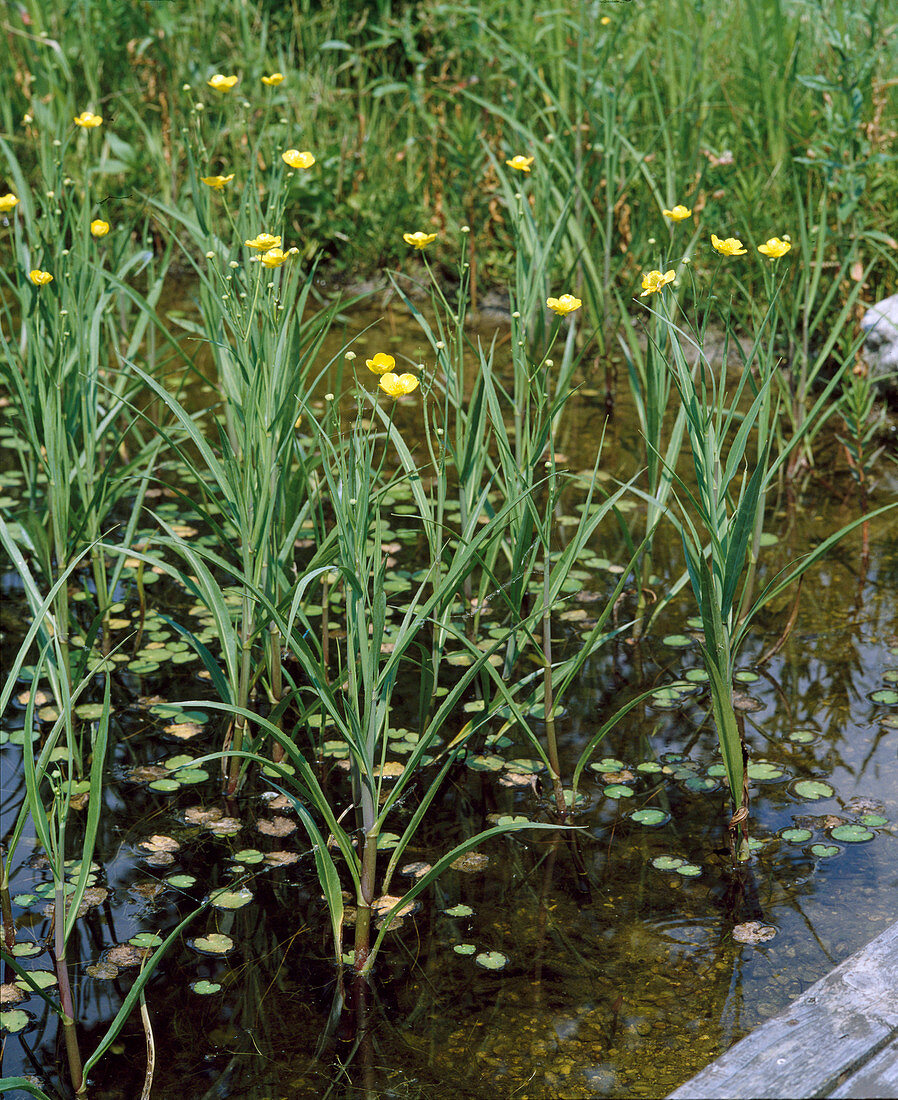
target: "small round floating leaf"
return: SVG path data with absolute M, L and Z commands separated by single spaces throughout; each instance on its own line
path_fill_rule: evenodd
M 474 911 L 470 906 L 460 903 L 452 907 L 444 910 L 445 915 L 452 917 L 464 917 L 473 915 Z
M 221 991 L 221 985 L 216 982 L 212 982 L 204 979 L 190 983 L 190 988 L 195 994 L 202 995 L 208 995 L 215 994 Z
M 505 765 L 505 761 L 502 757 L 492 754 L 487 755 L 478 755 L 470 757 L 466 760 L 466 764 L 469 769 L 480 772 L 493 771 L 500 771 Z
M 664 825 L 670 820 L 670 814 L 655 808 L 644 808 L 630 813 L 630 818 L 637 823 L 646 826 L 652 827 Z
M 164 793 L 170 793 L 179 790 L 181 785 L 177 780 L 171 779 L 159 779 L 153 781 L 148 784 L 149 789 Z
M 262 862 L 265 858 L 264 853 L 256 849 L 248 848 L 250 849 L 243 849 L 233 854 L 232 859 L 238 861 L 248 864 L 256 864 Z
M 659 870 L 666 871 L 674 871 L 687 862 L 683 858 L 665 855 L 655 857 L 652 861 L 652 866 Z
M 672 648 L 684 648 L 692 645 L 695 639 L 683 634 L 671 634 L 666 636 L 662 640 L 663 644 Z
M 698 865 L 690 863 L 684 863 L 675 868 L 676 873 L 685 877 L 698 877 L 701 873 L 701 869 Z
M 646 774 L 650 774 L 662 772 L 662 766 L 655 761 L 645 761 L 637 765 L 636 771 Z
M 767 781 L 774 781 L 780 779 L 784 776 L 784 769 L 780 766 L 774 763 L 765 761 L 757 761 L 749 764 L 748 771 L 749 779 L 760 782 Z
M 0 1028 L 12 1034 L 24 1030 L 28 1025 L 30 1021 L 29 1015 L 24 1011 L 20 1009 L 10 1009 L 12 1010 L 0 1011 Z
M 46 989 L 56 984 L 57 980 L 55 973 L 49 970 L 44 970 L 29 970 L 28 975 L 32 983 L 41 989 Z M 32 986 L 24 979 L 20 978 L 14 984 L 22 990 L 27 992 L 31 990 Z
M 31 942 L 20 942 L 13 945 L 11 952 L 13 956 L 21 958 L 34 956 L 43 953 L 44 949 L 40 944 Z
M 829 858 L 838 855 L 842 849 L 837 845 L 829 845 L 821 843 L 817 843 L 811 846 L 810 851 L 816 858 Z
M 695 776 L 693 775 L 686 779 L 684 785 L 687 789 L 693 792 L 700 793 L 715 790 L 719 785 L 715 779 L 711 778 Z
M 739 670 L 734 675 L 734 681 L 741 683 L 753 683 L 759 680 L 759 674 L 751 670 Z
M 197 784 L 205 781 L 210 778 L 209 772 L 202 768 L 198 767 L 190 767 L 179 769 L 176 773 L 176 777 L 178 782 L 183 785 L 188 785 Z
M 865 826 L 874 828 L 884 826 L 888 824 L 888 818 L 878 814 L 870 813 L 861 815 L 860 822 Z
M 812 801 L 834 797 L 835 792 L 833 787 L 827 782 L 820 780 L 798 780 L 793 787 L 794 793 L 803 799 Z
M 231 910 L 240 908 L 251 902 L 254 896 L 252 891 L 245 887 L 234 891 L 224 890 L 219 891 L 212 895 L 210 899 L 211 905 L 217 908 Z
M 181 889 L 187 889 L 195 885 L 197 879 L 193 876 L 188 874 L 177 874 L 168 877 L 164 880 L 173 887 Z
M 624 770 L 626 766 L 624 762 L 616 758 L 609 757 L 605 757 L 600 760 L 591 764 L 592 768 L 598 771 L 607 772 L 619 771 Z
M 468 956 L 474 954 L 477 945 L 465 943 L 453 945 L 453 951 L 459 955 Z
M 102 717 L 104 710 L 103 705 L 98 703 L 92 704 L 84 704 L 80 705 L 75 708 L 75 714 L 80 718 L 88 720 L 95 720 Z
M 144 931 L 136 934 L 128 940 L 128 943 L 140 947 L 158 947 L 163 941 L 162 936 L 155 932 Z
M 622 784 L 611 784 L 603 788 L 603 794 L 607 797 L 615 800 L 632 797 L 634 793 L 631 788 Z
M 804 828 L 790 827 L 782 830 L 779 835 L 789 843 L 802 844 L 811 839 L 812 831 Z
M 692 683 L 700 684 L 708 682 L 709 675 L 705 669 L 701 668 L 692 668 L 684 671 L 684 679 Z
M 868 698 L 873 702 L 881 705 L 892 706 L 898 705 L 898 692 L 894 689 L 879 689 L 869 694 Z
M 722 764 L 712 764 L 707 769 L 707 776 L 714 778 L 723 778 L 726 774 L 726 767 Z
M 793 730 L 788 736 L 790 741 L 797 744 L 808 744 L 816 740 L 817 734 L 811 730 Z
M 475 963 L 482 968 L 490 970 L 499 970 L 505 967 L 508 961 L 508 957 L 497 951 L 492 951 L 479 953 L 475 959 Z
M 898 682 L 898 669 L 893 668 L 891 669 L 886 669 L 883 673 L 882 677 L 885 682 L 894 684 Z
M 861 843 L 874 839 L 875 833 L 871 830 L 859 825 L 841 825 L 833 828 L 830 833 L 831 837 L 835 840 L 848 843 Z
M 220 933 L 212 933 L 207 936 L 197 938 L 193 940 L 193 945 L 194 949 L 202 953 L 214 955 L 223 955 L 231 951 L 234 946 L 234 941 L 227 935 Z
M 527 775 L 538 774 L 546 769 L 541 761 L 532 759 L 516 758 L 507 762 L 506 769 L 514 774 Z
M 28 908 L 39 900 L 36 894 L 30 893 L 25 893 L 21 894 L 18 894 L 12 897 L 12 903 L 18 907 L 24 909 Z

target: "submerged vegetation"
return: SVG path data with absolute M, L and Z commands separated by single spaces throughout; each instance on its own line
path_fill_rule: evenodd
M 771 837 L 751 831 L 751 789 L 792 780 L 784 799 L 797 807 L 838 797 L 804 749 L 819 739 L 811 718 L 783 740 L 797 765 L 751 751 L 744 692 L 795 629 L 802 579 L 854 530 L 862 533 L 860 588 L 868 575 L 870 525 L 893 507 L 876 496 L 883 414 L 861 353 L 860 304 L 894 289 L 898 269 L 894 54 L 882 5 L 763 0 L 727 5 L 437 3 L 133 5 L 20 2 L 5 13 L 9 93 L 0 104 L 0 375 L 4 456 L 0 527 L 6 589 L 19 608 L 7 623 L 0 711 L 5 779 L 1 877 L 4 1028 L 27 1035 L 39 1000 L 58 1021 L 67 1069 L 0 1080 L 35 1096 L 88 1095 L 92 1070 L 117 1057 L 135 1009 L 146 1041 L 145 1097 L 157 1071 L 148 990 L 184 945 L 209 964 L 190 986 L 198 997 L 222 992 L 220 962 L 240 947 L 238 910 L 303 897 L 289 941 L 312 927 L 308 957 L 333 978 L 327 1036 L 348 1030 L 370 1086 L 370 1012 L 398 930 L 424 903 L 446 923 L 456 960 L 502 972 L 510 955 L 472 937 L 471 910 L 443 884 L 486 867 L 501 841 L 509 860 L 541 866 L 538 973 L 546 934 L 545 900 L 555 874 L 600 895 L 586 808 L 598 798 L 613 824 L 660 838 L 641 841 L 640 877 L 659 871 L 679 886 L 712 875 L 738 898 L 728 910 L 736 943 L 769 942 L 752 872 L 761 851 L 801 849 L 814 868 L 890 826 L 879 805 L 857 800 L 818 820 L 799 813 Z M 119 941 L 111 891 L 122 783 L 155 820 L 132 845 L 154 877 L 130 885 L 153 925 Z M 804 553 L 794 553 L 772 512 L 829 491 L 827 479 L 852 480 L 851 508 Z M 641 733 L 648 714 L 693 709 L 720 749 L 700 760 Z M 709 869 L 696 851 L 672 851 L 696 798 L 710 798 L 725 844 Z M 607 456 L 603 435 L 623 403 L 639 425 L 625 462 Z M 87 1022 L 89 991 L 139 965 L 135 978 Z M 373 271 L 394 312 L 354 326 Z M 607 667 L 616 685 L 587 717 L 575 697 Z M 653 665 L 653 645 L 698 651 L 691 666 Z M 204 881 L 186 867 L 187 842 L 215 856 Z M 267 850 L 235 840 L 262 803 L 252 827 L 281 846 Z M 869 697 L 877 708 L 898 705 L 894 676 Z M 585 434 L 580 413 L 588 400 L 602 411 Z M 622 998 L 612 999 L 607 1044 L 613 1044 Z M 743 42 L 737 57 L 720 55 L 719 41 Z

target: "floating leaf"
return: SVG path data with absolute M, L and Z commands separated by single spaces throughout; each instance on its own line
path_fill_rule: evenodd
M 189 987 L 195 994 L 202 995 L 210 995 L 220 992 L 222 986 L 218 983 L 209 981 L 204 979 L 190 983 Z
M 140 947 L 155 947 L 160 945 L 163 941 L 162 936 L 157 933 L 147 931 L 143 931 L 136 934 L 127 941 L 133 945 Z
M 193 944 L 194 949 L 204 954 L 219 955 L 224 955 L 233 949 L 234 943 L 230 937 L 221 933 L 212 933 L 207 936 L 197 938 L 193 940 Z
M 662 772 L 662 766 L 655 761 L 644 761 L 638 765 L 636 770 L 645 774 L 652 774 Z
M 262 862 L 265 858 L 264 853 L 256 849 L 248 848 L 235 852 L 231 859 L 250 865 Z
M 654 857 L 652 861 L 652 866 L 659 870 L 666 871 L 674 871 L 687 862 L 683 858 L 666 855 Z
M 31 942 L 20 942 L 13 945 L 12 950 L 12 955 L 19 958 L 35 956 L 44 952 L 44 947 L 39 944 Z
M 805 828 L 790 827 L 782 830 L 779 834 L 783 839 L 790 843 L 799 844 L 803 844 L 812 838 L 812 831 Z
M 615 800 L 632 797 L 634 792 L 631 788 L 622 784 L 611 784 L 603 788 L 603 794 L 607 797 Z
M 821 843 L 817 843 L 811 846 L 810 851 L 815 857 L 822 858 L 830 858 L 840 853 L 842 849 L 837 845 L 829 845 Z
M 662 640 L 663 644 L 672 648 L 685 648 L 694 644 L 694 639 L 684 634 L 672 634 L 665 636 Z
M 709 678 L 707 671 L 703 668 L 692 668 L 687 670 L 683 673 L 684 679 L 692 683 L 698 684 L 702 684 L 707 682 Z
M 453 951 L 460 955 L 467 956 L 474 954 L 477 945 L 465 943 L 453 945 Z
M 49 970 L 29 970 L 28 975 L 32 983 L 41 989 L 46 989 L 56 984 L 57 980 L 55 973 Z M 19 978 L 14 984 L 19 988 L 27 992 L 32 989 L 32 985 L 28 983 L 25 979 Z
M 687 789 L 693 792 L 701 793 L 714 790 L 719 786 L 718 782 L 713 778 L 699 777 L 693 775 L 686 779 L 684 785 Z
M 698 865 L 690 863 L 684 863 L 675 868 L 676 873 L 685 877 L 698 877 L 701 873 L 701 869 Z
M 817 739 L 817 734 L 811 730 L 793 730 L 788 736 L 791 742 L 799 744 L 809 744 Z
M 872 813 L 866 813 L 861 816 L 860 820 L 862 824 L 868 827 L 881 827 L 888 824 L 888 818 L 878 814 Z
M 630 815 L 631 820 L 642 825 L 652 827 L 664 825 L 670 820 L 670 814 L 655 808 L 644 808 L 639 810 L 633 811 Z
M 240 908 L 251 902 L 254 896 L 252 891 L 245 887 L 237 890 L 221 890 L 210 896 L 210 904 L 217 908 L 231 910 Z
M 833 787 L 827 782 L 820 780 L 799 780 L 793 786 L 793 792 L 803 799 L 811 801 L 829 798 L 833 797 L 835 793 Z
M 29 1015 L 24 1011 L 20 1009 L 10 1009 L 12 1010 L 0 1011 L 0 1028 L 10 1033 L 16 1033 L 25 1029 L 28 1025 L 30 1021 Z
M 612 772 L 624 770 L 626 766 L 624 762 L 618 759 L 609 757 L 605 757 L 599 761 L 590 764 L 591 769 L 600 772 Z
M 505 967 L 508 961 L 508 957 L 497 951 L 492 951 L 479 953 L 475 959 L 475 963 L 481 967 L 490 970 L 499 970 Z
M 181 889 L 187 889 L 195 885 L 197 879 L 193 876 L 188 874 L 176 874 L 166 878 L 165 881 L 173 887 Z
M 460 903 L 452 907 L 444 910 L 445 915 L 452 917 L 461 917 L 472 916 L 474 912 L 473 907 Z
M 881 705 L 894 706 L 898 705 L 898 692 L 894 689 L 879 689 L 869 694 L 868 698 L 873 702 Z
M 148 784 L 149 789 L 162 793 L 171 793 L 180 789 L 180 784 L 177 780 L 171 779 L 157 779 Z
M 831 837 L 835 840 L 850 843 L 862 843 L 873 839 L 875 835 L 873 831 L 863 826 L 846 824 L 834 827 L 830 833 Z
M 783 768 L 779 765 L 768 761 L 759 761 L 749 763 L 748 770 L 748 775 L 751 780 L 762 782 L 767 781 L 774 781 L 783 778 L 785 773 Z

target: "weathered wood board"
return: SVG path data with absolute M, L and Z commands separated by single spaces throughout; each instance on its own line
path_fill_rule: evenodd
M 731 1100 L 823 1098 L 898 1098 L 898 924 L 893 925 L 802 994 L 788 1009 L 756 1030 L 671 1094 L 669 1100 Z

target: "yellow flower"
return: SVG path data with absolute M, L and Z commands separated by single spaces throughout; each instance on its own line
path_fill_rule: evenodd
M 378 374 L 382 374 L 393 371 L 395 366 L 395 360 L 393 356 L 379 351 L 372 359 L 367 359 L 366 364 L 371 371 Z
M 53 275 L 48 272 L 37 269 L 30 271 L 29 276 L 33 284 L 38 287 L 45 285 L 53 280 Z
M 685 220 L 691 216 L 692 210 L 679 203 L 671 209 L 666 209 L 662 210 L 662 215 L 675 223 Z
M 266 233 L 261 233 L 254 239 L 245 241 L 246 246 L 262 252 L 281 246 L 282 240 L 281 236 L 277 236 Z
M 722 240 L 712 233 L 711 238 L 712 245 L 716 251 L 725 256 L 734 256 L 746 254 L 747 250 L 743 246 L 741 241 L 735 238 L 728 238 Z
M 234 173 L 224 176 L 220 175 L 205 177 L 201 177 L 201 181 L 212 189 L 219 190 L 223 190 L 226 185 L 234 178 Z
M 421 231 L 417 231 L 413 233 L 403 233 L 403 240 L 418 250 L 423 250 L 436 239 L 437 233 L 427 234 Z
M 230 76 L 225 76 L 221 74 L 215 74 L 212 78 L 207 81 L 207 85 L 220 92 L 228 92 L 235 86 L 238 81 L 238 77 L 234 75 Z
M 100 126 L 103 121 L 102 117 L 94 114 L 88 111 L 83 111 L 80 115 L 74 118 L 74 123 L 78 126 L 84 128 L 95 128 Z
M 274 247 L 263 253 L 261 257 L 261 263 L 268 268 L 275 268 L 281 266 L 288 258 L 288 254 L 278 247 Z
M 309 169 L 315 162 L 315 158 L 311 152 L 307 151 L 301 151 L 294 149 L 290 149 L 282 154 L 282 158 L 290 167 L 300 169 Z
M 4 214 L 10 212 L 20 201 L 16 196 L 11 193 L 7 193 L 7 194 L 0 196 L 0 214 Z
M 391 397 L 396 398 L 411 393 L 419 384 L 417 377 L 409 373 L 398 375 L 391 373 L 384 373 L 381 377 L 379 383 L 380 388 Z
M 516 155 L 511 159 L 505 161 L 506 165 L 516 170 L 527 173 L 530 173 L 530 167 L 535 158 L 533 157 L 526 157 L 522 155 Z
M 546 303 L 549 308 L 559 316 L 564 316 L 575 311 L 581 307 L 582 301 L 570 294 L 564 294 L 559 298 L 548 298 Z
M 611 20 L 609 16 L 605 16 L 600 19 L 600 25 L 606 26 L 610 24 Z
M 658 292 L 666 285 L 674 281 L 675 277 L 675 270 L 669 270 L 664 274 L 659 270 L 654 270 L 644 275 L 642 281 L 642 292 L 640 296 L 646 296 Z
M 758 251 L 767 256 L 772 260 L 778 259 L 787 253 L 791 248 L 791 244 L 787 239 L 783 239 L 776 237 L 772 237 L 766 241 L 766 243 L 758 247 Z
M 90 233 L 96 238 L 104 237 L 110 231 L 110 224 L 102 219 L 96 219 L 90 223 Z
M 268 76 L 262 76 L 261 79 L 266 86 L 276 86 L 282 83 L 284 79 L 283 73 L 276 72 Z

